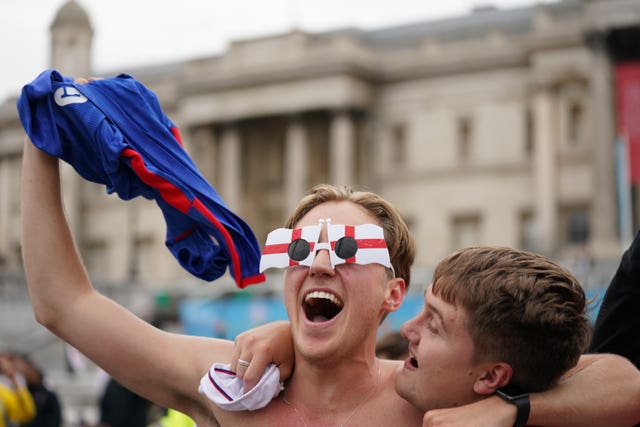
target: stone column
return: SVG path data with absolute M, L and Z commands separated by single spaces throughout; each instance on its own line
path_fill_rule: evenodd
M 353 120 L 347 111 L 336 112 L 330 123 L 330 143 L 329 154 L 330 158 L 329 169 L 329 174 L 331 183 L 341 185 L 349 185 L 354 184 L 355 174 L 355 126 Z
M 104 271 L 109 281 L 119 283 L 141 279 L 139 275 L 136 278 L 133 273 L 135 260 L 135 243 L 137 236 L 131 222 L 131 216 L 135 215 L 134 200 L 127 201 L 124 205 L 117 206 L 119 201 L 111 198 L 100 200 L 104 205 L 104 210 L 109 212 L 107 216 L 110 225 L 114 230 L 118 230 L 122 232 L 122 236 L 117 236 L 116 233 L 109 233 L 104 235 L 106 246 L 107 257 L 110 265 Z
M 535 136 L 533 161 L 534 169 L 534 209 L 538 231 L 538 237 L 537 248 L 540 252 L 552 257 L 557 246 L 556 238 L 557 230 L 557 196 L 556 192 L 557 180 L 556 149 L 553 138 L 558 136 L 554 119 L 557 115 L 554 107 L 555 103 L 549 90 L 545 88 L 539 90 L 534 96 L 533 105 L 535 121 Z
M 361 125 L 361 130 L 360 141 L 356 141 L 356 147 L 361 141 L 363 150 L 360 154 L 363 158 L 359 168 L 355 168 L 361 179 L 369 184 L 374 191 L 381 192 L 380 184 L 383 180 L 378 177 L 385 172 L 377 168 L 379 164 L 383 163 L 380 152 L 380 142 L 378 138 L 378 134 L 381 127 L 377 124 L 373 114 L 369 113 L 364 116 Z M 358 164 L 358 151 L 356 148 L 356 155 L 355 160 Z
M 8 257 L 10 250 L 9 245 L 11 241 L 9 231 L 9 227 L 11 215 L 11 209 L 14 205 L 13 202 L 16 188 L 12 188 L 11 184 L 13 183 L 12 176 L 15 173 L 19 174 L 21 172 L 13 170 L 11 161 L 7 158 L 0 157 L 0 257 Z M 0 273 L 3 267 L 0 259 Z M 5 262 L 9 261 L 7 258 Z
M 239 131 L 236 124 L 229 124 L 223 129 L 219 147 L 220 161 L 219 165 L 221 172 L 219 175 L 220 179 L 220 184 L 217 189 L 220 195 L 229 208 L 236 212 L 241 212 L 242 171 L 241 158 L 241 140 Z
M 286 135 L 285 150 L 284 190 L 285 212 L 292 212 L 295 207 L 306 191 L 308 186 L 308 155 L 307 136 L 303 121 L 300 117 L 293 117 L 288 124 Z
M 216 152 L 216 142 L 215 131 L 212 126 L 203 126 L 191 130 L 190 146 L 188 150 L 191 157 L 204 177 L 211 185 L 215 187 L 217 153 Z
M 390 162 L 387 160 L 392 158 L 392 126 L 390 122 L 386 120 L 382 120 L 378 117 L 373 123 L 372 128 L 375 153 L 373 160 L 374 173 L 371 174 L 374 178 L 378 186 L 384 186 L 384 182 L 389 175 L 391 170 Z
M 604 256 L 612 256 L 619 251 L 617 235 L 617 206 L 614 161 L 615 145 L 614 102 L 612 89 L 613 83 L 610 61 L 607 54 L 603 35 L 597 34 L 589 38 L 592 56 L 591 76 L 592 94 L 591 99 L 592 119 L 594 182 L 593 181 L 594 195 L 591 219 L 593 255 L 597 257 Z M 634 236 L 626 236 L 630 239 Z

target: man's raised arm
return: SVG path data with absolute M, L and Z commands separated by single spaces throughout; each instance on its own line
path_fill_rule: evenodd
M 58 159 L 39 150 L 27 140 L 24 149 L 22 180 L 22 238 L 24 263 L 28 287 L 36 319 L 58 336 L 78 349 L 125 386 L 157 403 L 193 414 L 202 410 L 204 403 L 197 390 L 200 377 L 207 372 L 212 362 L 230 359 L 233 348 L 232 342 L 171 334 L 153 327 L 113 301 L 98 293 L 92 286 L 76 249 L 64 214 L 60 191 Z

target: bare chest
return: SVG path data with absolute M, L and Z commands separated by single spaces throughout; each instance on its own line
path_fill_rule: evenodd
M 309 412 L 284 402 L 278 398 L 265 408 L 258 411 L 225 413 L 218 416 L 220 426 L 239 426 L 282 427 L 286 426 L 303 427 L 361 427 L 414 426 L 420 426 L 422 418 L 414 409 L 401 403 L 394 399 L 386 400 L 376 399 L 361 407 L 357 411 L 335 414 L 325 411 Z

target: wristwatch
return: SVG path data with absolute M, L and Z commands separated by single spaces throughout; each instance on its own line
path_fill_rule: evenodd
M 528 419 L 530 411 L 530 404 L 529 393 L 524 392 L 516 387 L 508 385 L 508 386 L 503 387 L 496 390 L 495 394 L 507 402 L 516 406 L 517 410 L 516 420 L 513 427 L 524 427 Z

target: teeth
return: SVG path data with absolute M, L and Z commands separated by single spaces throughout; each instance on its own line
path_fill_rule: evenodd
M 326 299 L 330 301 L 334 304 L 339 307 L 343 307 L 343 303 L 334 295 L 330 293 L 322 291 L 314 291 L 312 292 L 311 292 L 305 296 L 305 302 L 307 302 L 311 299 Z

